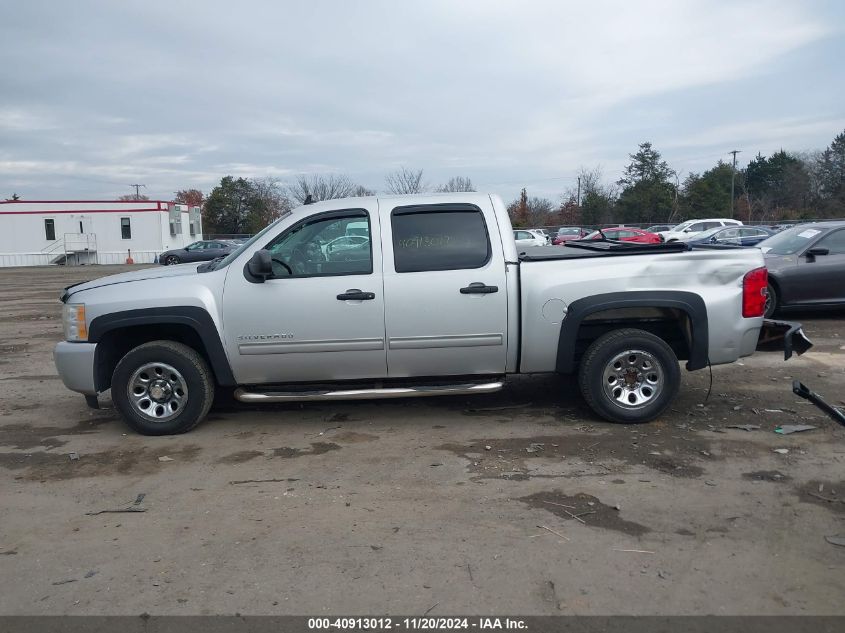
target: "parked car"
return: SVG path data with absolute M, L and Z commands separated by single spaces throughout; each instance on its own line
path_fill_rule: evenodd
M 830 221 L 805 224 L 786 229 L 772 236 L 758 245 L 764 256 L 769 275 L 765 315 L 770 318 L 776 311 L 803 308 L 845 306 L 845 221 Z
M 62 293 L 64 337 L 53 352 L 58 372 L 67 388 L 85 394 L 88 404 L 96 408 L 98 394 L 110 389 L 115 408 L 135 431 L 153 436 L 189 431 L 207 415 L 217 389 L 231 390 L 237 400 L 250 403 L 317 401 L 488 393 L 502 389 L 506 374 L 577 373 L 580 390 L 597 415 L 621 423 L 643 422 L 660 415 L 672 402 L 681 384 L 679 358 L 689 371 L 731 362 L 753 353 L 759 341 L 773 344 L 772 327 L 783 328 L 782 341 L 797 345 L 801 327 L 763 321 L 767 272 L 758 249 L 716 249 L 705 258 L 678 245 L 577 241 L 561 247 L 533 248 L 519 254 L 504 202 L 496 195 L 462 194 L 330 200 L 304 206 L 285 214 L 223 260 L 199 265 L 144 269 L 70 286 Z M 359 248 L 329 252 L 320 247 L 353 223 L 362 223 L 371 239 Z
M 648 232 L 654 233 L 667 232 L 673 229 L 674 225 L 654 225 L 644 229 Z
M 735 226 L 737 227 L 718 227 L 697 234 L 692 238 L 685 241 L 689 244 L 708 244 L 729 245 L 745 247 L 754 246 L 774 235 L 773 231 L 761 227 L 757 227 Z
M 185 263 L 208 261 L 228 255 L 234 250 L 242 246 L 229 241 L 219 240 L 201 240 L 193 243 L 184 248 L 174 249 L 166 251 L 159 255 L 158 262 L 163 265 L 173 265 Z
M 601 230 L 601 232 L 595 231 L 587 235 L 582 239 L 602 239 L 602 234 L 608 239 L 629 242 L 653 244 L 663 242 L 658 234 L 652 233 L 631 227 L 609 227 Z
M 581 239 L 587 235 L 588 231 L 579 227 L 560 227 L 552 240 L 552 245 L 560 245 L 569 240 L 576 240 Z
M 538 231 L 526 229 L 513 230 L 513 235 L 517 248 L 520 249 L 547 245 L 548 241 L 547 237 Z
M 697 219 L 695 220 L 689 220 L 678 225 L 668 231 L 660 232 L 661 237 L 667 242 L 678 241 L 686 241 L 690 239 L 701 232 L 715 228 L 726 226 L 741 226 L 742 222 L 737 220 L 729 219 Z

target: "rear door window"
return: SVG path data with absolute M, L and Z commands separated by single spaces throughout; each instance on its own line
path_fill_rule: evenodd
M 485 221 L 481 210 L 473 205 L 431 205 L 418 207 L 400 207 L 393 210 L 391 220 L 395 271 L 399 273 L 482 268 L 491 258 L 491 246 Z M 532 239 L 531 235 L 525 231 L 517 231 L 517 235 L 524 234 L 528 237 L 516 239 Z

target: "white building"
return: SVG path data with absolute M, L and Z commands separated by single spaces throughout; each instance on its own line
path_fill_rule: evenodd
M 151 263 L 162 251 L 185 246 L 202 238 L 201 214 L 199 209 L 164 201 L 37 201 L 19 200 L 0 202 L 0 267 L 57 264 L 110 264 L 125 263 L 129 257 L 136 263 Z

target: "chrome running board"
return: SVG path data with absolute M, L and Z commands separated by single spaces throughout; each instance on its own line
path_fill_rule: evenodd
M 446 395 L 466 395 L 490 393 L 500 391 L 504 383 L 500 381 L 495 382 L 429 386 L 340 390 L 332 391 L 249 392 L 242 388 L 238 388 L 234 393 L 235 398 L 242 402 L 253 403 L 293 402 L 314 401 L 349 400 L 378 399 L 435 396 Z

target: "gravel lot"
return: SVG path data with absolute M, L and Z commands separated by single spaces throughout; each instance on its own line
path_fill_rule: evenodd
M 845 534 L 845 429 L 790 393 L 793 375 L 835 403 L 845 397 L 845 313 L 793 315 L 817 346 L 803 357 L 785 363 L 774 353 L 713 369 L 713 392 L 705 404 L 709 372 L 684 373 L 682 394 L 669 414 L 647 426 L 616 426 L 596 419 L 581 401 L 572 379 L 541 376 L 514 380 L 503 393 L 489 397 L 251 407 L 222 403 L 197 430 L 179 437 L 149 438 L 130 433 L 112 410 L 89 411 L 81 396 L 67 391 L 55 373 L 50 350 L 61 337 L 59 290 L 66 285 L 128 268 L 112 267 L 0 269 L 0 495 L 0 614 L 324 614 L 771 614 L 845 614 L 845 548 L 826 543 L 825 536 Z M 813 431 L 784 436 L 773 433 L 776 425 L 800 421 L 819 426 Z M 127 507 L 146 512 L 90 514 Z M 756 431 L 731 428 L 735 424 L 760 425 Z

